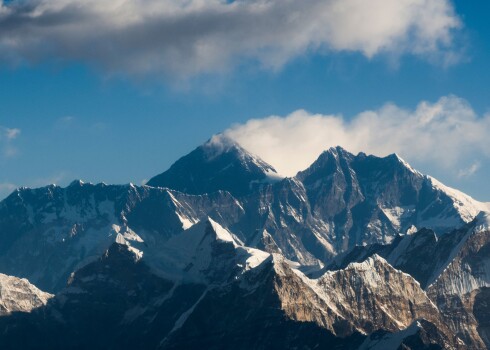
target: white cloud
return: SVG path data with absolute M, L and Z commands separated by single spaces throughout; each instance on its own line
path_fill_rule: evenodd
M 17 148 L 13 146 L 13 141 L 21 134 L 21 130 L 17 128 L 8 128 L 0 125 L 0 155 L 4 157 L 9 158 L 15 156 L 18 152 Z
M 475 162 L 468 167 L 464 169 L 461 169 L 458 173 L 458 178 L 465 178 L 470 177 L 476 173 L 480 168 L 481 166 L 480 162 Z
M 479 157 L 490 157 L 490 115 L 478 116 L 466 101 L 454 96 L 440 98 L 436 103 L 421 102 L 414 110 L 403 109 L 393 104 L 387 104 L 377 110 L 363 112 L 350 119 L 334 115 L 311 114 L 303 110 L 296 111 L 285 117 L 273 116 L 263 119 L 255 119 L 241 125 L 235 125 L 224 133 L 239 142 L 243 147 L 256 154 L 276 167 L 279 172 L 285 175 L 292 175 L 310 165 L 320 153 L 330 147 L 339 145 L 351 152 L 364 152 L 382 156 L 392 153 L 397 153 L 409 161 L 429 164 L 453 172 L 469 159 L 473 160 Z M 477 167 L 464 172 L 469 175 L 471 170 L 476 171 Z
M 0 59 L 12 62 L 24 61 L 33 62 L 54 57 L 62 61 L 83 61 L 88 62 L 110 73 L 139 74 L 161 73 L 167 75 L 189 76 L 231 69 L 245 60 L 251 60 L 266 68 L 277 69 L 293 58 L 311 52 L 328 52 L 347 51 L 360 52 L 368 58 L 384 53 L 396 56 L 408 54 L 451 63 L 455 58 L 453 32 L 462 26 L 450 0 L 244 0 L 230 2 L 223 0 L 115 0 L 111 1 L 89 0 L 15 0 L 0 4 Z
M 17 138 L 20 133 L 20 129 L 14 128 L 13 129 L 9 128 L 5 128 L 4 132 L 5 136 L 8 140 L 12 140 L 16 138 Z

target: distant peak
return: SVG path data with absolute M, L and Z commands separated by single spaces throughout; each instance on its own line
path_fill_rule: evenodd
M 73 181 L 68 185 L 68 187 L 72 187 L 81 186 L 85 184 L 84 181 L 80 180 L 81 179 L 77 179 Z
M 234 140 L 223 134 L 217 134 L 200 146 L 176 162 L 166 171 L 152 178 L 147 182 L 147 186 L 158 187 L 166 187 L 186 193 L 195 194 L 211 193 L 221 190 L 227 191 L 236 196 L 248 194 L 254 189 L 254 185 L 266 182 L 273 175 L 278 173 L 275 169 L 257 156 L 247 151 Z
M 386 260 L 379 255 L 377 254 L 373 254 L 373 255 L 369 257 L 365 260 L 361 262 L 354 262 L 349 264 L 346 268 L 346 270 L 352 269 L 355 270 L 368 270 L 374 268 L 372 267 L 381 266 L 391 266 Z

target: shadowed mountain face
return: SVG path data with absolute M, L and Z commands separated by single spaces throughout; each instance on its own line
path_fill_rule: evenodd
M 200 347 L 207 349 L 333 348 L 346 349 L 480 349 L 488 345 L 488 324 L 485 312 L 490 284 L 488 243 L 490 235 L 486 206 L 430 177 L 420 174 L 395 154 L 382 158 L 362 154 L 354 155 L 339 147 L 326 150 L 310 167 L 291 178 L 281 178 L 272 167 L 223 136 L 217 136 L 176 162 L 169 170 L 151 179 L 147 186 L 91 184 L 75 181 L 67 187 L 50 186 L 38 189 L 20 188 L 0 203 L 0 271 L 9 283 L 0 284 L 0 305 L 12 305 L 8 315 L 0 318 L 1 348 L 141 348 L 184 349 Z
M 179 160 L 175 163 L 165 172 L 150 179 L 146 185 L 156 187 L 167 187 L 182 192 L 196 195 L 215 192 L 221 190 L 225 190 L 236 196 L 242 196 L 248 194 L 258 184 L 267 181 L 268 176 L 277 176 L 275 169 L 257 157 L 250 154 L 233 141 L 223 136 L 218 135 Z

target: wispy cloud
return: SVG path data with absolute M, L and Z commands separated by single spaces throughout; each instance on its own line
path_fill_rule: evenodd
M 369 58 L 381 54 L 396 56 L 407 54 L 447 63 L 454 61 L 457 56 L 453 44 L 454 34 L 462 25 L 450 0 L 302 0 L 240 0 L 231 2 L 223 0 L 115 0 L 111 1 L 89 0 L 15 0 L 0 4 L 0 59 L 14 63 L 23 61 L 34 62 L 52 58 L 62 61 L 85 61 L 110 73 L 176 76 L 183 77 L 229 70 L 244 62 L 255 62 L 265 69 L 277 69 L 295 57 L 313 52 L 329 53 L 342 51 L 359 52 Z
M 285 175 L 294 175 L 297 171 L 302 170 L 314 161 L 323 150 L 339 145 L 352 152 L 365 152 L 380 155 L 385 155 L 396 152 L 408 160 L 430 164 L 452 172 L 470 159 L 481 157 L 490 158 L 490 115 L 478 116 L 466 101 L 454 96 L 446 96 L 434 103 L 422 102 L 413 110 L 404 109 L 392 104 L 387 104 L 378 110 L 366 111 L 350 119 L 335 115 L 310 114 L 302 109 L 284 117 L 272 116 L 262 119 L 255 119 L 228 129 L 225 134 L 241 143 L 244 147 L 269 162 Z M 463 171 L 452 175 L 468 176 L 478 170 L 478 162 Z
M 466 178 L 470 177 L 476 173 L 480 168 L 481 167 L 481 163 L 479 162 L 475 162 L 468 167 L 464 169 L 461 169 L 458 173 L 458 177 L 461 178 Z
M 18 149 L 14 145 L 14 140 L 21 134 L 21 130 L 17 128 L 11 128 L 0 126 L 0 156 L 6 158 L 10 158 L 14 156 L 18 153 Z

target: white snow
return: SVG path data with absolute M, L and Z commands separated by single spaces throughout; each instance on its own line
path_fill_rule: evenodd
M 433 187 L 445 193 L 452 199 L 454 203 L 454 207 L 460 214 L 462 218 L 465 222 L 469 222 L 473 220 L 481 211 L 489 212 L 489 207 L 487 203 L 483 203 L 478 201 L 467 195 L 457 190 L 447 186 L 443 184 L 436 179 L 430 176 L 427 176 Z
M 218 239 L 226 242 L 230 242 L 236 245 L 236 243 L 232 236 L 232 234 L 226 229 L 210 218 L 207 219 L 210 223 L 212 227 L 215 232 Z
M 245 247 L 243 248 L 249 256 L 245 261 L 246 265 L 245 266 L 245 271 L 255 268 L 263 263 L 266 259 L 270 257 L 270 254 L 261 250 L 253 248 Z
M 184 207 L 175 197 L 171 190 L 166 190 L 167 193 L 174 204 L 175 206 L 175 213 L 178 217 L 182 224 L 183 229 L 185 230 L 191 227 L 199 221 L 195 218 L 189 215 L 187 209 L 186 211 Z
M 414 335 L 422 328 L 420 322 L 416 321 L 407 328 L 398 332 L 385 334 L 384 336 L 379 339 L 375 339 L 373 340 L 368 337 L 363 343 L 359 349 L 360 350 L 383 350 L 398 349 L 403 340 L 407 337 Z

